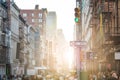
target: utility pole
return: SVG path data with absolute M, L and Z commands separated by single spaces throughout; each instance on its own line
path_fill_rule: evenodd
M 82 48 L 86 47 L 87 46 L 87 42 L 85 41 L 83 41 L 82 36 L 82 0 L 76 0 L 76 8 L 74 9 L 75 11 L 75 33 L 77 34 L 74 35 L 75 37 L 74 41 L 71 41 L 70 44 L 74 49 L 74 52 L 76 64 L 76 71 L 78 76 L 78 80 L 82 80 L 80 79 L 85 80 L 87 80 L 86 76 L 86 72 L 84 72 L 83 68 L 82 70 L 83 66 L 83 65 L 81 64 L 86 63 L 81 60 L 83 59 L 84 60 L 85 59 L 84 56 L 81 56 L 85 54 L 83 53 L 82 52 Z
M 82 68 L 81 63 L 82 61 L 80 60 L 84 59 L 82 55 L 84 54 L 82 53 L 81 49 L 87 46 L 87 42 L 85 41 L 71 41 L 70 43 L 70 47 L 71 45 L 74 49 L 75 51 L 74 55 L 75 53 L 75 56 L 76 60 L 75 58 L 76 64 L 76 71 L 78 76 L 78 80 L 82 79 L 81 76 L 82 71 L 81 66 Z

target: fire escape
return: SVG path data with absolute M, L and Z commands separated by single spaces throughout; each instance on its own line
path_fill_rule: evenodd
M 21 24 L 20 23 L 19 32 L 19 38 L 20 42 L 18 43 L 16 44 L 18 44 L 17 48 L 18 52 L 17 50 L 18 55 L 17 53 L 17 60 L 18 58 L 22 66 L 24 63 L 25 52 L 26 54 L 27 52 L 26 48 L 25 50 L 27 44 L 26 35 L 27 35 L 27 31 L 26 26 L 25 26 Z M 25 24 L 25 23 L 24 19 L 20 16 L 19 15 L 20 20 L 22 20 L 24 24 Z
M 115 19 L 116 11 L 114 7 L 115 1 L 111 0 L 113 1 L 109 0 L 105 0 L 104 4 L 103 2 L 102 5 L 103 9 L 102 7 L 103 22 L 104 36 L 104 45 L 103 43 L 104 52 L 106 55 L 107 56 L 111 54 L 109 53 L 113 53 L 115 49 L 116 45 L 115 45 L 118 41 L 117 42 L 118 38 L 117 40 L 118 36 L 117 38 L 118 34 L 118 32 L 116 32 L 117 28 L 117 25 L 115 24 L 117 20 Z M 112 58 L 114 55 L 114 54 L 110 56 L 108 56 Z
M 117 66 L 118 66 L 116 62 L 118 61 L 115 61 L 115 57 L 113 56 L 115 56 L 115 52 L 119 52 L 120 50 L 120 33 L 119 18 L 119 12 L 120 12 L 118 4 L 119 5 L 120 5 L 119 3 L 120 1 L 116 0 L 105 0 L 105 2 L 103 4 L 103 10 L 102 8 L 103 12 L 102 10 L 103 20 L 103 24 L 104 36 L 104 40 L 105 40 L 103 45 L 104 51 L 105 55 L 106 53 L 106 58 L 107 62 L 108 62 L 115 65 L 116 66 Z M 116 70 L 118 70 L 118 68 L 116 67 Z
M 10 48 L 10 29 L 8 24 L 9 22 L 7 8 L 8 10 L 8 6 L 6 2 L 7 1 L 3 1 L 1 0 L 0 5 L 0 74 L 9 74 L 10 73 L 9 69 L 10 71 L 10 64 L 9 66 L 10 60 L 9 52 Z
M 91 23 L 93 30 L 92 34 L 92 38 L 94 42 L 93 43 L 93 50 L 98 53 L 97 54 L 99 59 L 100 60 L 106 62 L 112 63 L 114 62 L 115 64 L 115 60 L 114 58 L 115 52 L 120 51 L 120 33 L 119 18 L 119 2 L 118 0 L 95 0 L 93 3 L 93 9 Z M 101 15 L 103 16 L 100 16 Z
M 97 58 L 101 59 L 103 54 L 102 55 L 103 51 L 103 46 L 102 48 L 103 41 L 103 37 L 101 36 L 100 25 L 100 20 L 101 6 L 101 0 L 96 0 L 92 1 L 91 5 L 92 3 L 92 9 L 93 7 L 92 12 L 92 17 L 90 21 L 90 26 L 92 29 L 92 43 L 93 47 L 92 45 L 92 49 L 96 54 L 97 52 L 97 56 L 100 56 Z

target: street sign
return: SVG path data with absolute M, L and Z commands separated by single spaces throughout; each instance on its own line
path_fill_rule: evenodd
M 70 41 L 70 46 L 81 47 L 88 45 L 87 44 L 87 42 L 85 41 Z
M 120 60 L 120 52 L 115 52 L 114 58 L 116 59 L 114 60 Z

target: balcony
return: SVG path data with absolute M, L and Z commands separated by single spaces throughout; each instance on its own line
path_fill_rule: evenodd
M 114 3 L 112 2 L 106 2 L 102 3 L 102 12 L 113 12 L 115 8 L 114 7 Z
M 93 7 L 93 0 L 90 0 L 90 2 L 89 7 Z
M 116 44 L 120 42 L 120 27 L 112 27 L 109 29 L 110 30 L 106 32 L 105 35 L 105 40 L 108 41 L 114 41 L 114 44 Z

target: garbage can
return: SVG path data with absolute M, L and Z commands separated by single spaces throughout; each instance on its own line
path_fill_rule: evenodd
M 80 72 L 80 80 L 88 80 L 88 72 Z

